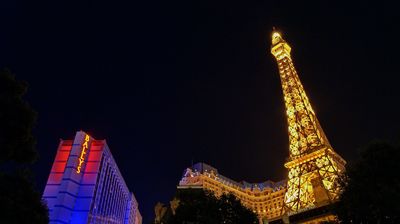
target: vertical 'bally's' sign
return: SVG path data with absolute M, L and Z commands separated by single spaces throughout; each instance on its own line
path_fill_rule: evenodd
M 85 155 L 88 148 L 89 141 L 90 139 L 89 135 L 86 134 L 84 139 L 84 143 L 82 144 L 82 148 L 80 156 L 78 160 L 78 164 L 77 168 L 76 173 L 81 173 L 82 164 L 84 163 L 85 159 Z

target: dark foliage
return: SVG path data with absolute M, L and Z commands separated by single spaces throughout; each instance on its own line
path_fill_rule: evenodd
M 24 82 L 16 80 L 9 70 L 4 69 L 0 71 L 0 147 L 1 151 L 0 156 L 0 163 L 2 162 L 13 161 L 21 163 L 31 163 L 36 159 L 37 155 L 35 148 L 35 140 L 32 134 L 32 129 L 36 121 L 36 114 L 28 104 L 22 98 L 27 90 L 27 84 Z
M 29 177 L 25 174 L 20 173 L 16 173 L 12 175 L 8 174 L 0 174 L 0 209 L 1 213 L 0 218 L 0 223 L 15 224 L 27 223 L 44 224 L 49 222 L 47 213 L 48 215 L 47 207 L 42 203 L 40 194 L 33 189 L 32 182 Z
M 176 197 L 180 202 L 175 215 L 166 215 L 166 218 L 163 223 L 170 224 L 180 224 L 184 223 L 203 224 L 218 224 L 222 223 L 231 224 L 254 224 L 258 223 L 257 215 L 242 205 L 238 199 L 233 194 L 225 195 L 225 194 L 218 198 L 211 192 L 195 189 L 178 190 Z M 168 212 L 172 212 L 170 208 Z
M 35 147 L 35 139 L 32 134 L 32 129 L 36 121 L 36 113 L 22 98 L 26 92 L 28 85 L 24 82 L 16 80 L 9 70 L 0 70 L 0 170 L 0 223 L 39 223 L 48 223 L 48 213 L 46 205 L 42 203 L 40 194 L 34 189 L 34 185 L 31 177 L 31 173 L 28 168 L 37 158 L 37 153 Z
M 345 186 L 340 202 L 337 203 L 334 209 L 342 223 L 400 223 L 400 174 L 399 176 L 400 165 L 399 161 L 400 157 L 400 148 L 384 142 L 373 142 L 366 147 L 361 153 L 358 161 L 347 169 L 347 173 L 344 179 L 343 185 Z

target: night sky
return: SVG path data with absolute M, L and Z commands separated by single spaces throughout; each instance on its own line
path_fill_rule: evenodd
M 278 28 L 292 48 L 292 55 L 295 65 L 318 118 L 334 149 L 351 163 L 356 157 L 358 148 L 376 138 L 398 140 L 400 136 L 399 105 L 399 16 L 397 5 L 381 1 L 349 1 L 330 3 L 299 1 L 295 4 L 288 1 L 227 2 L 198 0 L 177 2 L 156 0 L 138 2 L 98 1 L 43 1 L 17 2 L 6 0 L 0 4 L 0 66 L 10 68 L 17 78 L 29 81 L 30 87 L 26 98 L 40 116 L 35 131 L 40 158 L 34 167 L 38 190 L 43 191 L 60 138 L 72 140 L 77 130 L 84 130 L 97 139 L 106 139 L 120 170 L 130 189 L 137 196 L 145 222 L 153 218 L 153 207 L 157 201 L 169 202 L 185 168 L 193 162 L 203 161 L 215 167 L 224 175 L 238 181 L 260 182 L 268 179 L 278 181 L 285 178 L 286 172 L 283 164 L 288 154 L 288 140 L 284 105 L 276 61 L 270 53 L 270 36 L 273 26 Z

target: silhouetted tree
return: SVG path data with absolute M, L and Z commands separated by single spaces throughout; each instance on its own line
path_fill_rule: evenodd
M 235 196 L 230 194 L 228 195 L 225 194 L 220 197 L 215 197 L 213 193 L 211 192 L 200 189 L 180 189 L 173 200 L 159 223 L 168 224 L 180 224 L 184 223 L 203 224 L 218 224 L 222 223 L 231 224 L 258 224 L 257 215 L 247 208 L 243 206 L 239 200 Z M 176 206 L 172 205 L 176 203 Z
M 400 172 L 400 148 L 384 142 L 373 142 L 368 145 L 361 153 L 357 162 L 347 168 L 346 175 L 343 183 L 344 187 L 344 191 L 339 202 L 333 207 L 341 223 L 400 223 Z
M 37 154 L 35 147 L 35 141 L 32 133 L 32 129 L 36 121 L 36 112 L 29 106 L 27 102 L 22 99 L 27 90 L 27 83 L 25 82 L 16 80 L 9 70 L 4 69 L 0 71 L 0 148 L 2 153 L 0 153 L 0 162 L 4 162 L 13 161 L 21 163 L 31 163 L 35 161 Z
M 37 153 L 35 149 L 35 140 L 32 134 L 32 129 L 36 121 L 36 113 L 22 98 L 27 90 L 27 83 L 16 80 L 9 70 L 4 69 L 0 71 L 0 167 L 0 223 L 48 223 L 48 214 L 47 207 L 43 204 L 39 193 L 35 191 L 31 173 L 28 166 L 33 163 L 37 157 Z
M 1 212 L 0 223 L 14 224 L 31 223 L 49 223 L 47 207 L 42 203 L 40 194 L 34 190 L 32 182 L 29 174 L 25 174 L 20 171 L 13 175 L 0 173 L 0 214 Z

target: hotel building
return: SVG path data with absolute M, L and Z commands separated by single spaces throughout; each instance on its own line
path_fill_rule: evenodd
M 260 220 L 264 222 L 274 220 L 282 215 L 283 204 L 287 181 L 285 180 L 277 182 L 267 181 L 260 183 L 237 182 L 219 174 L 217 169 L 204 163 L 198 163 L 185 170 L 182 178 L 179 183 L 178 189 L 187 188 L 200 188 L 211 191 L 217 196 L 219 196 L 225 193 L 231 193 L 241 200 L 242 204 L 257 214 Z
M 122 176 L 105 140 L 96 140 L 82 131 L 78 131 L 73 140 L 60 140 L 56 156 L 44 191 L 43 198 L 47 203 L 49 210 L 49 215 L 50 223 L 86 223 L 141 224 L 141 216 L 138 208 L 138 204 L 133 194 L 129 190 Z

